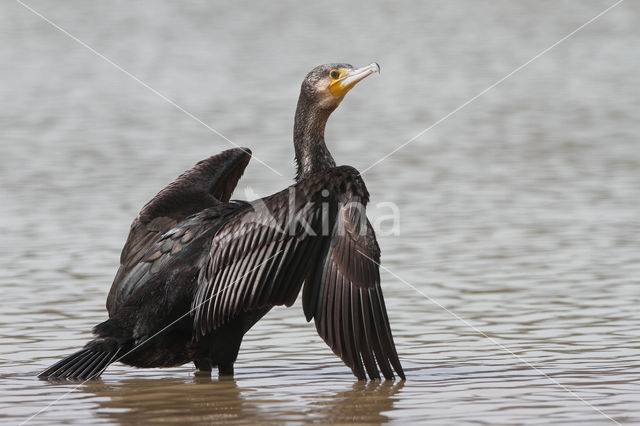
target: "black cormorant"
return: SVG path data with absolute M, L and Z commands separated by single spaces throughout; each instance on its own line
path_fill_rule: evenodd
M 380 370 L 385 378 L 405 377 L 395 349 L 380 285 L 379 265 L 380 251 L 372 228 L 364 212 L 369 195 L 361 176 L 353 167 L 336 165 L 325 143 L 324 132 L 327 119 L 354 85 L 380 68 L 375 62 L 358 70 L 347 64 L 326 64 L 314 68 L 303 81 L 295 116 L 294 141 L 297 170 L 296 183 L 280 192 L 252 202 L 230 201 L 230 197 L 252 155 L 248 149 L 230 149 L 200 162 L 184 173 L 147 203 L 132 224 L 128 238 L 121 254 L 121 262 L 107 299 L 108 320 L 94 327 L 95 338 L 81 350 L 65 358 L 40 374 L 41 378 L 82 380 L 98 377 L 109 364 L 118 361 L 137 367 L 168 367 L 193 362 L 199 370 L 209 371 L 217 365 L 220 375 L 231 375 L 244 334 L 275 305 L 292 305 L 303 286 L 303 307 L 307 320 L 314 319 L 318 333 L 359 379 L 378 379 Z

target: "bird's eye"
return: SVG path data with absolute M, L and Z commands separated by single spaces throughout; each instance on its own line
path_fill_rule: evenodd
M 331 78 L 333 79 L 337 79 L 339 76 L 339 72 L 336 70 L 332 70 L 330 73 Z

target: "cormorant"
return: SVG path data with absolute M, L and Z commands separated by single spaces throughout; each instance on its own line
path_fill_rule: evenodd
M 303 81 L 295 115 L 294 142 L 297 167 L 296 183 L 280 192 L 252 202 L 230 201 L 230 197 L 252 154 L 247 148 L 230 149 L 200 162 L 180 176 L 146 204 L 132 224 L 106 304 L 110 318 L 93 328 L 94 338 L 83 349 L 65 358 L 40 374 L 40 378 L 85 380 L 97 377 L 112 363 L 118 361 L 137 367 L 171 367 L 193 362 L 198 370 L 208 371 L 217 366 L 220 375 L 231 375 L 244 334 L 275 305 L 291 306 L 304 284 L 302 300 L 307 321 L 314 319 L 318 333 L 359 379 L 380 379 L 379 370 L 386 379 L 392 379 L 395 371 L 401 378 L 405 378 L 393 341 L 380 284 L 379 264 L 380 252 L 373 229 L 364 212 L 369 194 L 357 170 L 349 166 L 337 166 L 325 143 L 324 132 L 327 119 L 355 83 L 380 70 L 377 62 L 358 69 L 346 64 L 325 64 L 314 68 Z

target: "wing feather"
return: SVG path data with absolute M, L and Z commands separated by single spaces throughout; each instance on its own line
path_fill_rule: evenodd
M 371 379 L 379 378 L 378 368 L 387 379 L 394 378 L 394 371 L 404 380 L 404 375 L 393 340 L 380 285 L 379 265 L 380 253 L 373 230 L 362 210 L 359 214 L 348 199 L 340 204 L 329 249 L 325 261 L 322 274 L 316 274 L 316 280 L 308 285 L 321 289 L 305 291 L 307 299 L 303 304 L 307 318 L 314 317 L 318 333 L 332 349 L 353 371 L 357 377 L 365 380 L 367 373 Z
M 242 211 L 219 229 L 211 243 L 208 265 L 201 274 L 193 307 L 195 311 L 194 328 L 197 338 L 221 326 L 244 311 L 285 304 L 292 305 L 304 282 L 303 306 L 307 320 L 314 318 L 318 333 L 358 378 L 393 378 L 394 372 L 405 379 L 394 344 L 380 285 L 379 263 L 380 253 L 373 230 L 362 208 L 368 200 L 368 193 L 355 169 L 344 166 L 317 173 L 286 190 L 252 203 L 253 207 Z M 325 219 L 322 205 L 329 203 L 328 223 L 331 235 L 323 235 L 319 232 Z M 305 222 L 316 233 L 308 232 Z M 291 201 L 292 188 L 297 199 Z M 328 198 L 322 189 L 330 190 Z
M 162 190 L 144 206 L 132 224 L 127 240 L 121 253 L 120 265 L 107 299 L 107 308 L 112 315 L 123 300 L 122 286 L 127 286 L 130 290 L 146 280 L 139 276 L 136 284 L 132 286 L 132 280 L 129 276 L 132 270 L 142 262 L 147 261 L 148 252 L 168 232 L 190 216 L 207 209 L 228 201 L 251 157 L 251 151 L 244 148 L 235 148 L 223 152 L 199 162 Z M 187 230 L 183 229 L 181 234 L 174 235 L 166 240 L 160 250 L 160 254 L 169 253 L 173 254 L 182 249 L 182 245 L 190 241 L 196 233 L 196 229 Z M 161 264 L 157 263 L 151 272 L 156 273 Z

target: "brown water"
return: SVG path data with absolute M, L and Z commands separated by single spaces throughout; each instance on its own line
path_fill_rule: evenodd
M 640 424 L 640 54 L 640 4 L 627 1 L 363 175 L 372 194 L 371 217 L 390 213 L 378 203 L 394 202 L 401 212 L 400 235 L 380 235 L 384 266 L 452 312 L 448 312 L 384 270 L 383 283 L 392 327 L 408 381 L 359 383 L 321 341 L 312 325 L 305 323 L 300 306 L 274 310 L 245 337 L 233 381 L 194 377 L 193 367 L 141 371 L 114 364 L 99 381 L 79 385 L 38 382 L 34 377 L 41 369 L 84 344 L 92 326 L 106 317 L 104 303 L 129 226 L 138 209 L 164 185 L 197 161 L 231 145 L 11 0 L 0 4 L 0 291 L 0 390 L 0 422 L 14 424 L 30 419 L 29 424 L 76 423 L 136 424 L 334 422 L 466 424 L 612 423 L 593 406 L 622 424 Z M 321 62 L 381 63 L 383 74 L 369 78 L 354 90 L 330 121 L 327 138 L 338 162 L 365 168 L 612 4 L 608 1 L 440 2 L 315 3 L 307 6 L 293 2 L 247 3 L 67 2 L 29 1 L 36 9 L 274 167 L 282 177 L 253 161 L 234 196 L 267 195 L 289 184 L 293 175 L 291 128 L 299 83 L 308 70 Z M 540 370 L 536 371 L 494 343 L 500 343 Z M 495 339 L 487 339 L 451 313 Z

